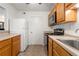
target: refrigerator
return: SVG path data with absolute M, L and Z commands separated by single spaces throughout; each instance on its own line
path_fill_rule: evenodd
M 21 35 L 21 51 L 24 51 L 27 47 L 29 43 L 28 38 L 29 37 L 28 34 L 28 23 L 26 19 L 22 18 L 16 18 L 18 19 L 10 20 L 10 33 L 17 33 Z

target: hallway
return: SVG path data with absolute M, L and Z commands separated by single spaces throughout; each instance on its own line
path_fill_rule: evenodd
M 43 47 L 45 46 L 39 45 L 30 45 L 26 50 L 25 52 L 19 54 L 19 56 L 47 56 L 47 52 L 45 48 Z

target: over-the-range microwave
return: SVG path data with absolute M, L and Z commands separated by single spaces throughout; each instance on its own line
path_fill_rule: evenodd
M 54 12 L 49 18 L 49 26 L 52 26 L 56 25 L 56 12 Z

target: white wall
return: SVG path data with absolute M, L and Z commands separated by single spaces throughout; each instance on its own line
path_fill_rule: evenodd
M 38 11 L 34 12 L 33 11 L 26 11 L 26 14 L 24 16 L 23 11 L 19 11 L 19 10 L 17 10 L 12 6 L 8 4 L 0 4 L 0 6 L 4 7 L 6 9 L 6 14 L 7 14 L 6 19 L 9 19 L 10 20 L 10 31 L 11 33 L 18 33 L 18 31 L 19 29 L 18 29 L 18 26 L 20 26 L 24 24 L 21 24 L 19 23 L 19 20 L 23 21 L 23 20 L 27 20 L 25 21 L 26 22 L 24 25 L 27 27 L 24 27 L 22 29 L 26 29 L 23 34 L 23 32 L 21 32 L 21 35 L 24 35 L 25 34 L 25 37 L 26 39 L 23 40 L 23 36 L 21 40 L 21 51 L 23 51 L 27 45 L 28 43 L 30 44 L 45 44 L 43 43 L 44 42 L 44 31 L 49 31 L 49 30 L 52 30 L 48 27 L 48 12 L 38 12 Z M 40 22 L 39 23 L 41 23 L 42 26 L 40 27 L 40 31 L 39 32 L 37 31 L 35 31 L 39 33 L 39 35 L 37 36 L 37 38 L 40 38 L 40 40 L 39 39 L 37 39 L 37 42 L 33 42 L 36 41 L 36 40 L 33 40 L 31 39 L 31 40 L 29 40 L 29 42 L 28 42 L 28 36 L 30 36 L 28 35 L 28 24 L 30 22 L 30 20 L 31 19 L 30 16 L 36 17 L 40 19 Z M 8 31 L 8 24 L 5 26 Z M 40 24 L 37 24 L 40 25 Z M 8 20 L 7 20 L 8 21 Z M 18 25 L 17 25 L 18 24 Z M 18 30 L 17 29 L 18 29 Z
M 21 17 L 18 15 L 18 11 L 12 6 L 8 4 L 0 4 L 0 6 L 6 9 L 6 23 L 5 26 L 7 31 L 8 29 L 8 19 L 10 22 L 10 33 L 17 33 L 21 34 L 21 51 L 24 51 L 27 45 L 26 46 L 27 43 L 25 39 L 25 38 L 27 35 L 25 37 L 24 32 L 25 34 L 27 30 L 25 31 L 23 26 L 27 26 L 25 24 L 25 19 Z M 17 17 L 18 16 L 20 17 Z M 22 28 L 21 29 L 21 27 L 22 27 Z M 23 29 L 23 30 L 22 31 L 22 29 Z
M 32 21 L 32 23 L 36 23 L 36 24 L 34 24 L 35 26 L 33 28 L 36 28 L 37 30 L 33 32 L 36 32 L 37 35 L 35 36 L 35 39 L 33 39 L 33 37 L 29 39 L 29 45 L 33 45 L 33 44 L 41 44 L 41 45 L 44 45 L 44 33 L 45 31 L 51 31 L 51 29 L 48 27 L 48 12 L 26 12 L 29 24 Z M 29 31 L 31 29 L 33 30 L 32 28 L 29 28 Z M 33 20 L 31 20 L 32 18 Z M 30 33 L 29 36 L 30 36 Z M 37 20 L 36 19 L 37 19 Z M 37 22 L 37 23 L 36 22 Z M 33 26 L 33 25 L 32 25 Z M 38 29 L 37 29 L 38 28 Z
M 0 4 L 1 7 L 5 8 L 6 11 L 6 23 L 5 23 L 6 32 L 8 30 L 8 25 L 9 25 L 8 21 L 10 21 L 10 33 L 18 33 L 21 34 L 21 51 L 24 51 L 26 47 L 28 42 L 27 42 L 27 40 L 24 39 L 27 37 L 27 33 L 26 32 L 27 30 L 24 30 L 25 28 L 23 26 L 27 26 L 25 25 L 25 18 L 21 17 L 22 15 L 19 15 L 19 13 L 18 10 L 17 10 L 12 5 L 4 3 L 4 4 Z M 27 24 L 27 23 L 26 24 Z M 23 29 L 23 30 L 22 30 Z
M 27 47 L 28 43 L 27 39 L 28 41 L 27 36 L 27 28 L 25 27 L 27 27 L 26 23 L 27 25 L 26 20 L 26 19 L 20 17 L 15 19 L 14 18 L 13 23 L 11 33 L 19 33 L 21 36 L 21 51 L 24 51 Z
M 24 17 L 28 21 L 29 24 L 31 21 L 32 18 L 37 18 L 37 21 L 39 21 L 38 24 L 36 24 L 36 29 L 39 24 L 40 27 L 39 27 L 39 30 L 36 31 L 38 33 L 38 35 L 36 35 L 36 38 L 39 38 L 39 39 L 33 40 L 33 38 L 32 39 L 29 39 L 29 45 L 31 45 L 31 44 L 40 44 L 43 45 L 44 44 L 44 31 L 51 31 L 50 27 L 48 27 L 48 12 L 39 12 L 39 11 L 33 12 L 33 11 L 26 11 L 26 14 L 24 16 L 23 11 L 19 11 L 19 15 L 17 16 Z M 33 19 L 32 21 L 34 22 L 36 20 Z M 27 28 L 30 29 L 30 28 Z M 38 19 L 39 19 L 39 20 Z M 34 28 L 35 28 L 35 27 Z M 28 36 L 29 36 L 29 35 Z
M 0 6 L 6 9 L 5 10 L 6 17 L 5 20 L 6 18 L 5 22 L 6 20 L 5 25 L 5 31 L 9 30 L 8 25 L 9 25 L 8 21 L 11 20 L 10 25 L 12 25 L 12 21 L 15 17 L 17 13 L 17 10 L 9 4 L 5 3 L 0 3 Z M 10 28 L 11 30 L 11 27 Z
M 13 24 L 12 22 L 11 29 L 12 34 L 13 33 L 17 33 L 21 34 L 21 51 L 23 51 L 27 48 L 28 44 L 28 38 L 27 33 L 28 35 L 27 26 L 27 21 L 25 17 L 24 18 L 25 15 L 21 13 L 20 15 L 20 12 L 17 12 L 17 14 L 16 18 L 12 20 Z

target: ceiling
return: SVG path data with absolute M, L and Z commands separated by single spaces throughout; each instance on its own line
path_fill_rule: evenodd
M 11 5 L 17 9 L 17 10 L 30 11 L 50 11 L 51 9 L 54 5 L 54 3 L 41 3 L 43 4 L 35 3 L 28 3 L 30 4 L 26 3 L 12 3 Z

